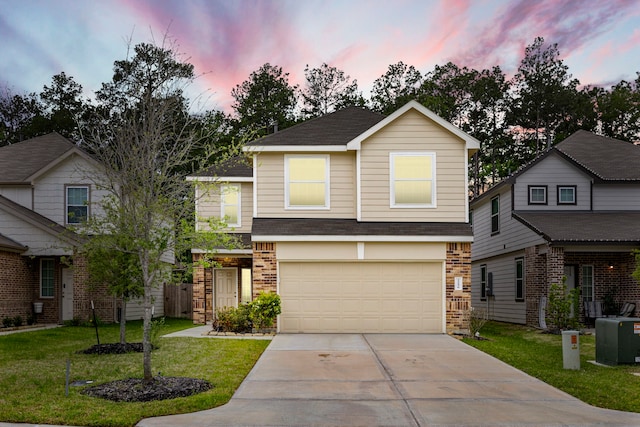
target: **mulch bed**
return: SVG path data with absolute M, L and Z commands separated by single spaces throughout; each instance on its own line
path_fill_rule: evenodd
M 213 386 L 207 381 L 193 378 L 179 377 L 164 377 L 159 375 L 147 382 L 138 378 L 132 378 L 91 386 L 84 389 L 80 393 L 90 396 L 101 398 L 117 402 L 144 402 L 177 398 L 189 396 L 209 390 Z M 142 343 L 112 343 L 95 345 L 77 353 L 102 355 L 109 354 L 123 354 L 131 352 L 143 352 Z
M 150 382 L 145 382 L 143 379 L 135 378 L 114 381 L 107 383 L 88 387 L 82 390 L 81 393 L 89 396 L 101 398 L 117 402 L 144 402 L 177 398 L 189 396 L 209 390 L 213 386 L 207 381 L 193 378 L 156 376 Z

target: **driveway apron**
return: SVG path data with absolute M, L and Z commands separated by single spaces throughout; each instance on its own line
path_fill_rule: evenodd
M 146 419 L 138 423 L 139 427 L 183 426 L 462 426 L 640 426 L 640 414 L 595 408 L 447 335 L 347 334 L 283 334 L 275 337 L 228 404 L 220 407 L 195 413 Z

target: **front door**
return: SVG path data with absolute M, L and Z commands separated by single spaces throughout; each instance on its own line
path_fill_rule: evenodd
M 71 268 L 62 268 L 62 320 L 72 320 L 74 315 L 73 310 L 73 287 L 74 283 L 73 278 L 73 272 Z
M 237 307 L 237 268 L 222 268 L 220 269 L 215 269 L 215 273 L 214 308 L 216 309 L 224 307 Z

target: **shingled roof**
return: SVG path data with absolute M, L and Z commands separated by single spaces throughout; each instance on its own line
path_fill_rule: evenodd
M 199 177 L 252 177 L 253 175 L 252 159 L 250 157 L 242 156 L 235 156 L 222 163 L 213 166 L 199 173 L 190 176 Z
M 261 236 L 341 236 L 341 240 L 348 236 L 402 236 L 411 237 L 418 241 L 422 240 L 426 237 L 455 236 L 463 238 L 469 238 L 473 235 L 471 227 L 468 223 L 437 223 L 415 222 L 361 222 L 354 219 L 312 219 L 306 218 L 302 219 L 280 218 L 253 218 L 252 235 L 255 240 Z
M 78 147 L 66 138 L 55 132 L 52 133 L 9 145 L 0 147 L 0 183 L 27 183 L 30 177 L 50 164 L 71 150 L 78 150 Z
M 640 212 L 634 211 L 603 212 L 585 211 L 523 212 L 513 212 L 513 217 L 527 226 L 546 240 L 552 243 L 572 243 L 587 244 L 596 243 L 623 244 L 640 245 Z
M 326 146 L 345 145 L 352 140 L 384 119 L 387 116 L 359 107 L 352 106 L 317 118 L 312 119 L 246 144 L 247 147 L 271 146 Z
M 556 150 L 594 176 L 604 181 L 640 181 L 640 147 L 628 142 L 602 136 L 583 130 L 579 130 L 555 146 Z
M 0 235 L 0 250 L 5 250 L 13 252 L 24 252 L 28 248 L 23 245 L 1 234 Z

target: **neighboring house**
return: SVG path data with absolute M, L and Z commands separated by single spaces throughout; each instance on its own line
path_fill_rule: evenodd
M 550 284 L 562 284 L 564 276 L 568 289 L 579 288 L 580 320 L 592 322 L 591 318 L 585 319 L 585 308 L 604 305 L 604 314 L 615 314 L 625 302 L 634 303 L 640 308 L 640 287 L 631 275 L 635 265 L 632 249 L 640 247 L 640 146 L 582 131 L 578 131 L 540 156 L 513 175 L 471 201 L 474 238 L 472 249 L 472 306 L 487 308 L 491 319 L 544 327 L 544 312 Z M 595 317 L 596 313 L 589 312 L 588 317 Z
M 468 159 L 479 147 L 479 142 L 413 100 L 388 117 L 357 107 L 350 107 L 297 125 L 246 144 L 244 150 L 251 158 L 249 165 L 234 167 L 216 175 L 191 177 L 197 184 L 199 198 L 196 205 L 199 227 L 207 227 L 202 218 L 227 216 L 228 232 L 240 234 L 252 244 L 244 249 L 215 253 L 221 268 L 198 268 L 194 274 L 194 323 L 211 321 L 217 308 L 249 301 L 263 291 L 277 292 L 283 301 L 278 323 L 279 332 L 347 332 L 440 333 L 466 329 L 464 318 L 470 306 L 470 255 L 472 231 L 468 221 Z M 201 259 L 204 250 L 193 248 L 194 260 Z
M 0 148 L 0 318 L 21 316 L 24 321 L 34 313 L 34 303 L 42 303 L 42 313 L 36 314 L 36 321 L 42 323 L 59 323 L 71 319 L 90 320 L 92 300 L 99 320 L 110 322 L 119 319 L 115 298 L 107 294 L 104 286 L 89 288 L 87 284 L 87 273 L 83 258 L 74 253 L 81 239 L 72 229 L 85 219 L 98 212 L 100 199 L 105 195 L 95 185 L 95 175 L 100 173 L 100 167 L 89 155 L 67 139 L 55 132 Z M 142 318 L 142 310 L 138 302 L 130 302 L 127 311 L 127 319 Z M 155 314 L 163 313 L 163 298 L 157 294 Z

